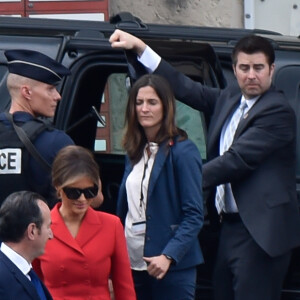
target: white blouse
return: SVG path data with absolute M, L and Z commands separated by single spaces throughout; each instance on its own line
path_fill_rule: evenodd
M 145 146 L 143 155 L 140 161 L 136 164 L 134 166 L 126 181 L 126 187 L 128 207 L 128 211 L 125 222 L 125 233 L 130 261 L 132 270 L 147 270 L 147 266 L 143 259 L 146 222 L 146 214 L 145 214 L 147 202 L 147 196 L 149 180 L 158 148 L 158 144 L 150 142 Z M 151 153 L 148 157 L 147 149 L 148 145 Z

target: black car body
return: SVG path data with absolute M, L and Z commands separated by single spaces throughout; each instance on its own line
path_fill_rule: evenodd
M 121 147 L 124 122 L 124 112 L 127 98 L 128 72 L 125 52 L 111 48 L 108 38 L 117 27 L 140 37 L 175 67 L 194 79 L 208 86 L 224 88 L 228 82 L 234 80 L 231 64 L 231 51 L 238 39 L 247 34 L 258 34 L 269 38 L 273 43 L 276 53 L 276 68 L 274 76 L 274 85 L 284 92 L 297 115 L 298 125 L 300 121 L 300 39 L 293 37 L 286 37 L 276 33 L 267 31 L 165 25 L 147 24 L 127 13 L 121 13 L 107 22 L 36 19 L 0 17 L 0 107 L 1 111 L 8 109 L 10 101 L 6 86 L 7 67 L 3 52 L 7 49 L 35 49 L 61 62 L 72 71 L 72 75 L 65 79 L 58 88 L 62 94 L 62 98 L 53 121 L 56 127 L 64 130 L 74 139 L 75 143 L 88 148 L 93 151 L 100 166 L 105 202 L 100 209 L 113 213 L 115 212 L 118 189 L 124 170 L 124 152 Z M 206 215 L 204 227 L 199 236 L 206 263 L 198 268 L 197 299 L 212 299 L 211 282 L 211 275 L 214 262 L 218 236 L 218 224 L 210 221 Z M 204 162 L 206 158 L 206 128 L 209 121 L 204 118 L 202 114 L 178 102 L 177 124 L 187 131 L 190 137 L 198 146 Z M 300 249 L 295 249 L 282 293 L 282 299 L 300 300 Z M 300 194 L 300 153 L 298 149 L 297 175 L 297 183 L 298 197 Z M 297 141 L 298 148 L 300 144 L 300 130 Z

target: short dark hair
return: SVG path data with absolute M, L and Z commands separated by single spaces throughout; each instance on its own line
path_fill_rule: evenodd
M 242 52 L 248 54 L 253 54 L 261 52 L 266 56 L 268 61 L 269 65 L 273 64 L 275 60 L 275 54 L 274 49 L 270 41 L 267 39 L 260 36 L 254 35 L 247 35 L 239 40 L 233 50 L 232 55 L 232 61 L 233 65 L 237 65 L 237 57 L 240 52 Z
M 19 191 L 11 194 L 5 199 L 0 209 L 0 239 L 4 242 L 12 242 L 17 243 L 21 241 L 27 228 L 30 223 L 35 223 L 38 229 L 41 229 L 43 222 L 43 218 L 42 213 L 38 205 L 38 200 L 45 201 L 43 202 L 47 203 L 45 199 L 40 195 L 34 192 L 26 191 Z

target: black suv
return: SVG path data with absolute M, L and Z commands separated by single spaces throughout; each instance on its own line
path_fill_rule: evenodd
M 232 72 L 230 55 L 233 47 L 239 38 L 247 34 L 252 33 L 264 36 L 272 40 L 276 53 L 276 70 L 274 76 L 274 84 L 286 94 L 288 100 L 296 112 L 299 124 L 300 120 L 300 39 L 289 37 L 268 31 L 164 25 L 146 24 L 128 13 L 121 13 L 111 18 L 111 22 L 78 21 L 0 17 L 0 110 L 8 109 L 10 100 L 6 87 L 7 66 L 3 52 L 7 49 L 35 49 L 61 62 L 71 70 L 72 74 L 63 81 L 59 87 L 62 97 L 53 122 L 57 128 L 65 130 L 74 140 L 76 144 L 86 147 L 93 151 L 100 166 L 105 201 L 101 209 L 113 213 L 115 212 L 118 189 L 124 171 L 124 152 L 120 144 L 123 132 L 127 90 L 130 81 L 126 59 L 124 52 L 112 49 L 108 41 L 109 36 L 117 28 L 125 30 L 141 38 L 177 69 L 208 86 L 224 88 L 228 82 L 235 80 Z M 206 215 L 204 227 L 199 236 L 206 262 L 198 268 L 197 300 L 211 299 L 211 271 L 213 267 L 218 236 L 218 224 L 209 221 Z M 206 158 L 206 125 L 209 120 L 205 119 L 202 114 L 179 102 L 177 102 L 177 124 L 187 131 L 190 137 L 198 146 L 204 162 Z M 282 292 L 282 299 L 300 300 L 300 249 L 295 249 L 288 274 Z M 300 151 L 298 151 L 297 173 L 298 195 L 300 195 Z M 300 142 L 300 132 L 299 130 L 298 147 Z

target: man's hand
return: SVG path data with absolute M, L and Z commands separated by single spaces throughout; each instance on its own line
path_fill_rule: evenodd
M 148 264 L 147 270 L 149 274 L 157 279 L 161 279 L 164 277 L 168 270 L 170 266 L 172 261 L 169 259 L 164 255 L 159 255 L 161 256 L 147 257 L 143 257 L 144 261 Z
M 95 209 L 99 208 L 102 204 L 104 200 L 104 197 L 102 191 L 102 184 L 100 178 L 98 182 L 98 187 L 99 187 L 97 196 L 93 198 L 91 203 L 91 207 Z
M 136 37 L 126 32 L 125 32 L 118 29 L 114 31 L 114 32 L 110 37 L 109 41 L 111 44 L 112 48 L 119 48 L 127 50 L 131 50 L 135 52 L 138 56 L 141 56 L 146 48 L 146 44 L 143 41 Z

